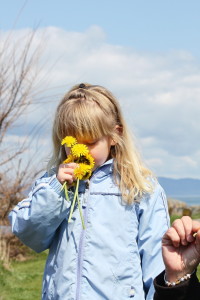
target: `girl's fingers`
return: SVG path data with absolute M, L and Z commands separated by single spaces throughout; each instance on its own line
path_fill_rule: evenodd
M 69 163 L 67 164 L 61 164 L 59 167 L 58 171 L 57 178 L 60 182 L 62 184 L 66 181 L 70 184 L 72 184 L 74 180 L 74 169 L 76 168 L 77 164 L 75 163 Z
M 61 164 L 59 167 L 59 168 L 70 169 L 75 169 L 77 165 L 76 163 L 69 163 L 65 164 Z
M 64 167 L 63 171 L 65 180 L 70 180 L 70 184 L 71 183 L 73 182 L 75 178 L 74 173 L 74 168 L 72 168 L 68 167 L 68 168 L 65 169 Z M 68 175 L 70 175 L 70 177 L 65 177 Z
M 62 177 L 62 182 L 64 183 L 66 181 L 71 184 L 72 182 L 73 184 L 73 176 L 69 174 L 64 174 Z
M 74 169 L 68 168 L 64 169 L 66 168 L 62 169 L 63 174 L 66 174 L 73 175 L 74 171 Z
M 71 174 L 71 176 L 74 172 L 74 170 L 77 166 L 78 165 L 74 163 L 70 163 L 68 164 L 64 164 L 60 165 L 59 170 L 64 173 L 67 174 Z
M 62 184 L 66 181 L 71 184 L 71 182 L 72 184 L 74 179 L 73 176 L 71 174 L 67 173 L 58 173 L 57 178 L 60 182 Z

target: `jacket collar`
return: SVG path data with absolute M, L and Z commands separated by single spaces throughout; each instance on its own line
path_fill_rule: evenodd
M 102 178 L 107 176 L 113 172 L 113 159 L 109 159 L 109 160 L 104 163 L 104 164 L 100 166 L 96 169 L 95 170 L 90 178 L 92 181 L 97 183 L 97 182 L 101 181 Z M 79 192 L 84 193 L 86 188 L 87 188 L 87 182 L 89 181 L 83 181 L 81 180 L 79 184 Z
M 104 163 L 104 164 L 100 166 L 96 169 L 95 170 L 92 175 L 91 178 L 92 179 L 94 177 L 99 179 L 113 172 L 113 159 L 109 159 L 109 160 Z

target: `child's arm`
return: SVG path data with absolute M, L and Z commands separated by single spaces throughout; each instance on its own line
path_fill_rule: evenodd
M 162 257 L 161 246 L 161 241 L 164 234 L 167 230 L 170 224 L 169 221 L 168 208 L 165 194 L 162 188 L 157 184 L 152 195 L 147 196 L 142 199 L 139 208 L 139 221 L 138 244 L 138 248 L 140 253 L 141 259 L 141 263 L 146 300 L 153 299 L 154 290 L 153 283 L 153 279 L 164 269 L 164 265 Z
M 56 230 L 62 222 L 67 216 L 68 209 L 71 204 L 65 200 L 61 191 L 62 185 L 58 180 L 55 175 L 49 177 L 45 176 L 38 180 L 30 193 L 28 198 L 18 203 L 18 205 L 10 212 L 9 217 L 12 226 L 12 230 L 15 235 L 25 244 L 37 252 L 40 252 L 50 247 L 50 245 Z

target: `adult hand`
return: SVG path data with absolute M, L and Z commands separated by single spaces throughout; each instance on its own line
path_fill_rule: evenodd
M 165 264 L 166 270 L 165 269 L 167 281 L 173 282 L 187 274 L 191 274 L 200 262 L 200 222 L 193 220 L 189 216 L 185 216 L 180 219 L 175 220 L 172 225 L 168 230 L 163 237 L 162 242 L 162 249 L 163 259 Z M 194 233 L 196 234 L 194 238 Z

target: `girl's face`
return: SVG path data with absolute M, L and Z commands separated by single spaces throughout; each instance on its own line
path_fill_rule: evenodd
M 95 163 L 94 169 L 95 169 L 100 166 L 104 163 L 109 159 L 110 151 L 111 146 L 115 144 L 113 140 L 110 138 L 106 136 L 103 136 L 102 138 L 95 140 L 78 140 L 78 143 L 83 144 L 85 144 L 88 148 L 90 153 L 94 159 Z M 70 149 L 66 147 L 65 149 L 68 156 Z

